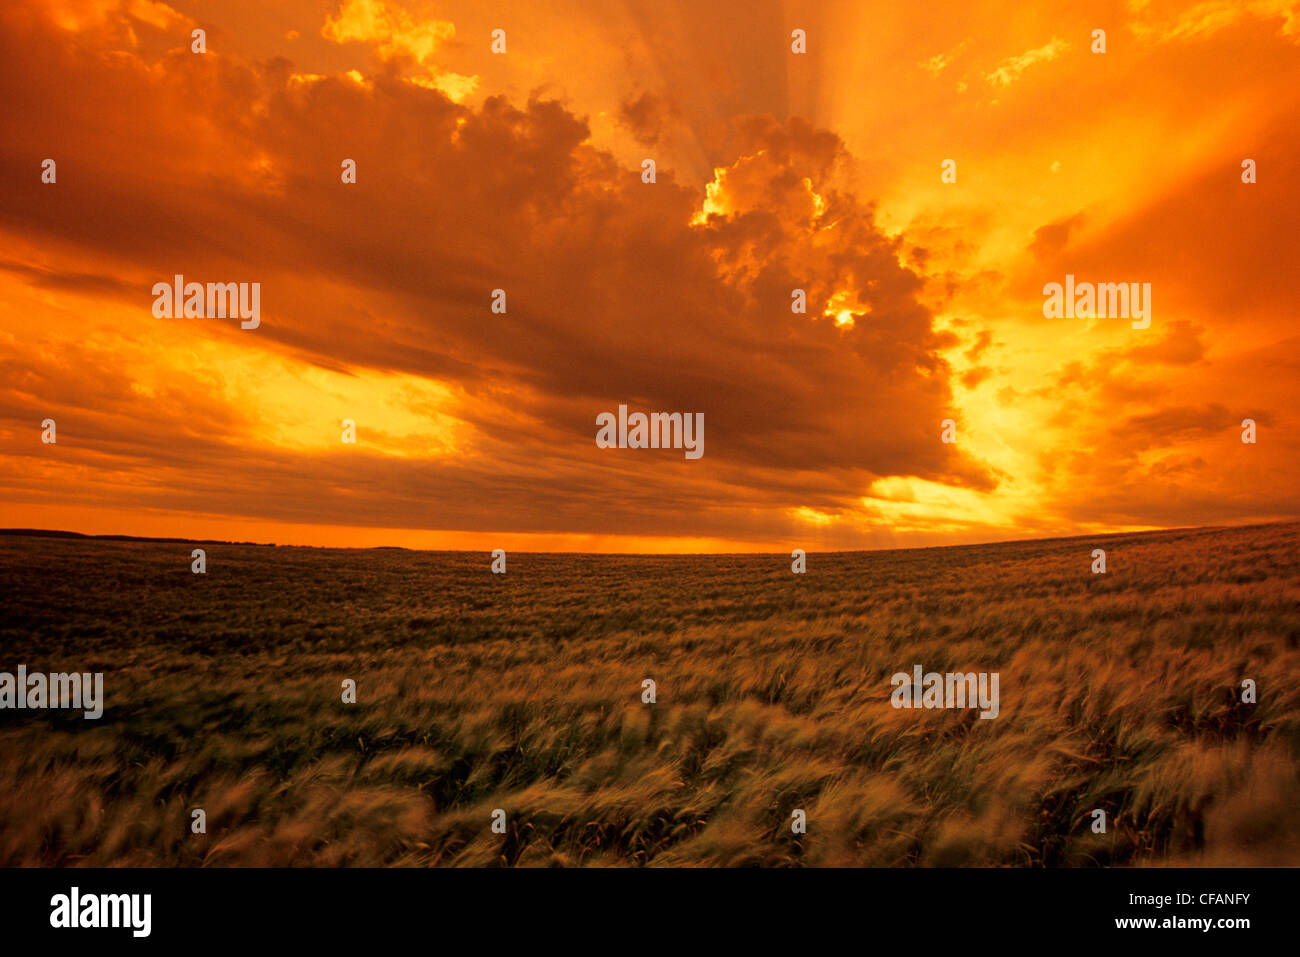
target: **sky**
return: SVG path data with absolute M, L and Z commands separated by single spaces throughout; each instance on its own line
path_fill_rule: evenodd
M 625 0 L 578 2 L 5 0 L 0 26 L 0 526 L 314 545 L 626 552 L 727 552 L 923 546 L 1300 518 L 1300 339 L 1294 301 L 1300 282 L 1300 0 L 1035 2 L 1007 17 L 1004 4 Z M 598 414 L 631 410 L 704 414 L 704 453 L 596 446 Z M 156 315 L 154 285 L 181 274 L 187 281 L 260 283 L 260 322 Z M 1150 284 L 1150 327 L 1119 317 L 1046 317 L 1044 286 L 1076 281 Z M 805 290 L 806 313 L 792 311 L 792 290 Z

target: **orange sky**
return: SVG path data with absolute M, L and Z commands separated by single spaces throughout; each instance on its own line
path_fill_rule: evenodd
M 158 4 L 149 0 L 6 0 L 0 17 L 0 526 L 336 545 L 632 551 L 720 551 L 925 545 L 1300 517 L 1297 465 L 1300 126 L 1300 0 L 1030 4 L 1009 18 L 1002 3 L 544 2 L 309 0 Z M 596 448 L 595 417 L 623 403 L 635 410 L 705 413 L 705 454 Z M 179 273 L 196 282 L 261 282 L 261 322 L 153 317 L 153 284 Z M 1153 320 L 1044 318 L 1042 287 L 1070 273 L 1082 281 L 1151 283 Z M 791 289 L 808 291 L 808 315 L 790 313 Z M 790 53 L 792 29 L 807 30 L 807 54 Z M 340 183 L 342 159 L 357 160 L 357 184 Z M 507 290 L 507 314 L 490 313 L 492 289 Z M 1258 422 L 1258 444 L 1242 444 L 1240 421 Z M 340 442 L 343 418 L 357 421 L 357 445 Z M 1241 183 L 1242 159 L 1257 161 L 1258 183 Z M 658 182 L 641 183 L 642 159 L 656 159 Z M 43 419 L 57 420 L 57 444 L 41 443 Z M 41 183 L 43 159 L 56 159 L 57 183 Z M 506 30 L 507 53 L 490 52 L 493 29 Z M 957 421 L 957 443 L 939 441 L 945 418 Z M 190 52 L 194 28 L 206 30 L 207 53 Z M 957 183 L 940 182 L 943 160 L 956 160 Z M 1106 30 L 1107 53 L 1089 50 L 1097 28 Z

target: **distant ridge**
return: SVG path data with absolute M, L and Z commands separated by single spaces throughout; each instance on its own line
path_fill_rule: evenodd
M 860 553 L 956 551 L 997 547 L 1033 546 L 1073 541 L 1102 542 L 1171 534 L 1201 534 L 1263 528 L 1281 525 L 1300 524 L 1293 518 L 1237 525 L 1182 526 L 1134 531 L 1105 532 L 1020 539 L 1001 539 L 983 542 L 936 545 L 899 545 L 871 548 L 830 549 L 816 554 L 825 555 Z M 93 534 L 46 529 L 0 528 L 0 536 L 136 542 L 185 543 L 194 544 L 297 548 L 313 550 L 400 551 L 436 554 L 477 554 L 483 549 L 428 549 L 389 545 L 354 546 L 290 545 L 280 546 L 276 543 L 115 534 Z M 727 557 L 782 554 L 782 549 L 766 552 L 690 552 L 678 553 L 656 552 L 535 552 L 519 549 L 518 554 L 547 555 L 601 555 L 613 558 Z
M 15 528 L 0 528 L 0 536 L 30 537 L 115 541 L 126 541 L 199 544 L 208 545 L 226 545 L 272 547 L 281 547 L 275 542 L 268 543 L 262 542 L 151 536 L 139 536 L 120 534 L 90 534 L 62 530 Z M 412 550 L 403 546 L 380 545 L 368 547 L 378 550 L 392 550 L 408 551 Z M 306 545 L 292 547 L 324 549 L 331 546 Z
M 268 545 L 276 548 L 275 543 L 262 543 L 258 542 L 147 536 L 136 536 L 121 534 L 89 534 L 59 530 L 9 528 L 0 528 L 0 535 L 95 540 L 206 544 L 237 545 Z

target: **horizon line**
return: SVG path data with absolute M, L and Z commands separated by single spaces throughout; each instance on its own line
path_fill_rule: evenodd
M 358 551 L 393 550 L 447 554 L 481 554 L 483 549 L 452 549 L 418 548 L 396 545 L 312 545 L 168 536 L 133 535 L 122 533 L 86 533 L 60 529 L 18 528 L 0 528 L 0 536 L 102 541 L 150 542 L 182 544 L 275 548 L 299 548 Z M 905 545 L 870 548 L 804 549 L 805 554 L 834 554 L 976 548 L 997 545 L 1033 544 L 1077 540 L 1093 540 L 1166 533 L 1249 529 L 1298 523 L 1299 519 L 1280 519 L 1271 521 L 1229 525 L 1176 526 L 1150 529 L 1106 532 L 1096 534 L 1062 535 L 1015 539 L 1001 539 L 982 542 L 929 545 Z M 745 555 L 786 555 L 784 551 L 635 552 L 507 549 L 507 553 L 527 555 L 608 555 L 626 557 L 723 557 Z

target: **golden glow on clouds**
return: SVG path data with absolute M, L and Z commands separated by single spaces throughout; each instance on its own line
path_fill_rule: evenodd
M 202 123 L 174 112 L 179 134 L 202 141 L 192 154 L 195 191 L 220 184 L 229 218 L 208 234 L 228 254 L 261 203 L 337 178 L 337 154 L 361 157 L 356 222 L 368 216 L 369 189 L 465 190 L 467 171 L 420 166 L 428 181 L 400 180 L 387 153 L 400 130 L 425 132 L 442 94 L 464 108 L 449 122 L 451 145 L 468 149 L 488 135 L 470 114 L 494 94 L 520 112 L 537 90 L 588 125 L 579 133 L 501 134 L 498 156 L 518 147 L 537 165 L 572 147 L 578 161 L 498 179 L 483 162 L 484 194 L 528 190 L 614 165 L 609 181 L 641 187 L 647 213 L 630 238 L 605 221 L 622 286 L 602 292 L 588 329 L 618 363 L 632 297 L 663 294 L 666 311 L 676 308 L 678 262 L 664 256 L 662 286 L 635 286 L 644 245 L 677 216 L 710 250 L 724 284 L 753 279 L 764 296 L 807 281 L 811 323 L 870 364 L 895 360 L 896 341 L 866 339 L 893 314 L 867 274 L 829 273 L 815 299 L 806 272 L 842 257 L 843 197 L 855 196 L 892 237 L 941 338 L 904 362 L 945 385 L 943 411 L 924 427 L 937 444 L 941 416 L 957 420 L 960 452 L 995 478 L 984 486 L 963 473 L 845 478 L 840 494 L 808 495 L 774 468 L 769 499 L 747 486 L 729 532 L 699 532 L 694 514 L 664 519 L 663 535 L 613 518 L 593 531 L 510 532 L 535 493 L 545 514 L 590 493 L 586 516 L 602 514 L 601 482 L 632 459 L 539 460 L 538 449 L 588 428 L 588 395 L 548 389 L 528 360 L 552 329 L 527 295 L 512 288 L 509 317 L 481 316 L 499 342 L 528 345 L 481 354 L 439 336 L 440 325 L 483 310 L 483 291 L 414 243 L 404 270 L 371 235 L 342 242 L 339 257 L 375 257 L 369 274 L 317 283 L 331 265 L 307 262 L 301 284 L 324 305 L 356 304 L 335 321 L 385 337 L 393 322 L 385 296 L 429 299 L 428 338 L 393 350 L 428 348 L 429 370 L 357 361 L 344 346 L 323 361 L 309 332 L 268 321 L 254 334 L 207 320 L 142 324 L 139 292 L 158 276 L 125 274 L 74 227 L 52 238 L 17 216 L 0 220 L 0 358 L 8 375 L 0 437 L 15 444 L 73 384 L 86 392 L 64 405 L 70 457 L 89 433 L 112 437 L 85 454 L 112 460 L 112 480 L 97 484 L 94 461 L 38 461 L 47 492 L 22 477 L 32 452 L 0 477 L 6 522 L 86 530 L 364 544 L 408 544 L 668 551 L 749 550 L 823 533 L 829 545 L 936 543 L 1284 517 L 1295 513 L 1295 457 L 1282 437 L 1295 434 L 1294 338 L 1279 297 L 1292 235 L 1265 235 L 1267 207 L 1288 203 L 1286 157 L 1295 154 L 1300 2 L 1255 0 L 1056 7 L 1009 21 L 994 4 L 955 2 L 925 16 L 902 5 L 869 11 L 857 4 L 786 4 L 787 17 L 701 20 L 691 4 L 614 8 L 338 0 L 241 13 L 136 0 L 62 0 L 39 7 L 80 50 L 67 64 L 132 63 L 141 84 L 122 105 L 123 120 L 152 96 L 151 78 L 178 84 L 208 68 L 227 112 Z M 506 474 L 550 474 L 558 487 L 493 488 L 500 522 L 425 530 L 362 522 L 125 506 L 102 497 L 112 488 L 166 488 L 186 467 L 130 445 L 140 421 L 181 443 L 227 442 L 241 453 L 334 463 L 342 455 L 466 474 L 464 496 Z M 1155 321 L 1146 335 L 1119 321 L 1045 321 L 1039 289 L 1069 269 L 1086 279 L 1153 281 Z M 345 126 L 316 169 L 286 165 L 275 143 L 232 152 L 224 131 L 283 107 Z M 761 389 L 807 359 L 776 324 L 726 312 L 741 300 L 720 295 L 709 303 L 756 345 L 751 364 L 726 373 Z M 773 179 L 774 152 L 808 147 L 768 132 L 733 150 L 738 117 L 795 115 L 844 144 L 833 175 L 812 147 Z M 744 442 L 709 423 L 709 452 L 684 487 L 724 496 L 735 464 L 721 455 Z M 554 219 L 588 215 L 578 204 L 544 211 L 501 269 L 545 258 Z M 375 132 L 357 105 L 391 103 L 390 77 L 431 112 Z M 105 159 L 72 135 L 60 143 L 60 190 L 72 190 Z M 212 64 L 264 64 L 274 55 L 293 62 L 278 84 L 246 89 Z M 423 225 L 455 236 L 466 268 L 493 262 L 476 225 L 454 218 Z M 874 443 L 917 412 L 905 393 L 882 413 L 865 412 L 858 442 Z M 1221 182 L 1224 222 L 1187 237 L 1160 217 L 1192 215 Z M 1257 413 L 1267 439 L 1244 461 L 1227 425 Z M 1258 186 L 1237 185 L 1239 159 L 1272 149 Z M 189 60 L 191 15 L 210 29 L 211 60 Z M 287 272 L 316 224 L 285 222 Z M 810 28 L 810 54 L 788 56 L 789 26 Z M 681 355 L 687 381 L 703 383 L 710 356 Z M 762 217 L 771 217 L 800 239 L 776 251 Z M 757 430 L 777 412 L 758 404 L 735 428 Z M 511 54 L 490 54 L 488 31 L 509 27 Z M 1108 29 L 1108 53 L 1090 53 L 1091 21 Z M 341 419 L 358 421 L 359 447 L 339 445 Z M 134 195 L 165 219 L 168 203 L 153 188 Z M 657 160 L 659 186 L 638 183 L 641 158 Z M 843 434 L 808 423 L 818 442 L 845 444 Z M 34 143 L 9 166 L 29 176 Z M 940 182 L 940 162 L 955 159 L 957 183 Z M 669 198 L 677 186 L 694 193 L 684 211 Z M 236 47 L 270 35 L 256 57 Z M 591 261 L 560 263 L 580 280 Z M 786 297 L 770 314 L 792 323 Z
M 381 60 L 390 61 L 408 58 L 427 70 L 426 74 L 409 77 L 409 81 L 425 88 L 441 90 L 456 102 L 461 102 L 477 88 L 478 76 L 467 76 L 439 69 L 434 64 L 435 53 L 455 37 L 455 25 L 451 22 L 417 16 L 399 4 L 382 0 L 345 0 L 336 15 L 328 16 L 320 34 L 331 42 L 373 44 Z
M 897 531 L 918 531 L 933 530 L 958 531 L 964 526 L 971 523 L 993 526 L 1012 524 L 998 501 L 974 491 L 911 478 L 891 477 L 873 483 L 862 503 Z
M 1005 87 L 1016 81 L 1029 67 L 1054 60 L 1070 48 L 1070 44 L 1059 38 L 1054 38 L 1042 46 L 1005 59 L 994 69 L 985 75 L 990 85 Z
M 455 74 L 440 74 L 432 77 L 422 76 L 415 76 L 408 78 L 408 82 L 427 89 L 439 90 L 447 94 L 449 98 L 458 103 L 463 102 L 473 93 L 477 85 L 477 77 L 465 77 Z
M 808 507 L 800 507 L 793 510 L 794 516 L 801 521 L 812 525 L 823 526 L 829 525 L 833 520 L 833 516 Z
M 415 459 L 433 459 L 461 454 L 464 425 L 441 410 L 454 404 L 453 391 L 437 382 L 407 375 L 385 375 L 366 371 L 344 374 L 300 363 L 283 363 L 276 369 L 270 356 L 239 362 L 228 356 L 233 375 L 255 384 L 243 397 L 264 415 L 270 427 L 267 434 L 256 438 L 275 447 L 303 451 L 339 451 L 342 421 L 348 418 L 359 424 L 359 442 L 366 452 Z
M 701 225 L 705 223 L 710 215 L 726 215 L 730 210 L 723 200 L 727 172 L 726 168 L 719 167 L 714 169 L 714 178 L 704 185 L 704 197 L 700 208 L 694 215 L 691 221 L 692 225 Z
M 161 30 L 170 29 L 184 22 L 185 18 L 166 4 L 149 0 L 129 0 L 128 9 L 131 16 L 147 23 Z
M 870 304 L 864 305 L 859 302 L 857 296 L 851 291 L 845 290 L 834 293 L 829 299 L 824 315 L 833 319 L 837 326 L 850 327 L 854 325 L 854 313 L 863 314 L 870 311 Z
M 130 370 L 129 390 L 163 412 L 177 411 L 184 429 L 186 394 L 195 405 L 213 405 L 229 412 L 233 440 L 245 449 L 280 449 L 298 452 L 363 453 L 434 461 L 466 451 L 470 428 L 453 414 L 459 400 L 451 388 L 430 378 L 364 369 L 332 370 L 273 351 L 251 347 L 235 323 L 227 320 L 175 320 L 158 323 L 145 338 L 139 334 L 140 311 L 118 304 L 95 303 L 96 319 L 87 324 L 80 309 L 92 303 L 43 293 L 34 301 L 23 286 L 0 278 L 0 306 L 44 313 L 48 317 L 44 329 L 20 342 L 10 334 L 0 343 L 16 353 L 21 345 L 53 358 L 67 355 L 66 342 L 94 341 L 94 354 L 110 361 L 113 368 Z M 345 445 L 341 441 L 343 419 L 358 421 L 358 445 Z
M 327 17 L 321 32 L 324 37 L 338 43 L 351 42 L 374 43 L 382 58 L 392 59 L 402 55 L 409 55 L 422 65 L 430 61 L 438 47 L 455 36 L 455 25 L 445 21 L 416 19 L 400 5 L 379 0 L 345 0 L 337 14 Z
M 1282 18 L 1281 35 L 1300 43 L 1300 3 L 1295 0 L 1207 0 L 1179 9 L 1167 10 L 1162 17 L 1150 11 L 1147 0 L 1130 0 L 1130 10 L 1136 17 L 1129 27 L 1136 36 L 1146 41 L 1165 42 L 1196 39 L 1206 37 L 1249 18 Z
M 824 200 L 815 190 L 812 182 L 809 177 L 804 177 L 801 181 L 811 197 L 813 204 L 813 219 L 820 219 L 826 210 L 826 205 Z

